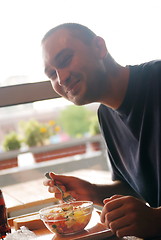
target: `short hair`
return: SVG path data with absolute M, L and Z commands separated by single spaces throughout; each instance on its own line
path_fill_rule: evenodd
M 66 29 L 70 31 L 71 33 L 72 34 L 78 38 L 79 38 L 87 44 L 90 44 L 92 40 L 96 37 L 96 35 L 92 30 L 85 26 L 77 23 L 64 23 L 62 24 L 61 24 L 49 30 L 44 36 L 42 40 L 42 43 L 55 32 L 58 30 L 62 29 Z

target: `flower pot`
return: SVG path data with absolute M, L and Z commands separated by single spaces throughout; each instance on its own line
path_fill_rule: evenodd
M 100 142 L 91 142 L 91 147 L 93 151 L 100 151 L 101 150 L 101 146 Z
M 18 164 L 17 157 L 13 157 L 13 158 L 2 160 L 0 162 L 0 170 L 2 170 L 10 168 L 18 167 Z
M 33 153 L 35 160 L 35 162 L 40 162 L 52 160 L 56 159 L 61 158 L 67 157 L 79 154 L 84 154 L 86 151 L 86 146 L 85 144 L 81 144 L 83 145 L 69 147 L 63 148 L 62 149 L 48 150 L 41 152 L 37 153 Z

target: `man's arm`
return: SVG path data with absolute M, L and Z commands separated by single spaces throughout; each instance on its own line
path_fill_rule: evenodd
M 113 195 L 119 194 L 124 195 L 129 195 L 133 196 L 138 197 L 136 193 L 128 185 L 123 182 L 119 181 L 115 181 L 109 184 L 105 185 L 94 184 L 79 178 L 71 176 L 60 175 L 58 174 L 50 173 L 51 180 L 47 179 L 44 181 L 44 185 L 48 187 L 48 191 L 54 193 L 56 198 L 61 198 L 60 193 L 54 184 L 54 181 L 58 181 L 58 183 L 62 185 L 63 189 L 64 190 L 70 192 L 70 193 L 75 199 L 80 200 L 89 200 L 94 202 L 94 204 L 101 205 L 103 206 L 103 201 L 104 199 L 112 196 Z
M 141 199 L 141 198 L 129 185 L 122 181 L 116 180 L 118 181 L 113 181 L 112 183 L 104 185 L 99 185 L 95 184 L 95 188 L 94 193 L 95 193 L 93 197 L 94 199 L 93 198 L 94 203 L 99 205 L 103 205 L 103 201 L 105 198 L 109 198 L 114 195 L 128 195 L 133 196 L 137 198 Z

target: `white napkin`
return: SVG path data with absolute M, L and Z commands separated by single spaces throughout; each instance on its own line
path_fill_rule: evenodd
M 18 230 L 12 233 L 9 233 L 5 239 L 6 240 L 21 240 L 19 239 L 24 240 L 31 240 L 29 239 L 35 240 L 37 239 L 36 235 L 31 231 L 29 230 L 24 226 L 23 226 L 19 228 L 21 229 L 19 230 Z

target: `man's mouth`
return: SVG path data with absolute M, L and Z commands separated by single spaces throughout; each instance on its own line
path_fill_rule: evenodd
M 73 83 L 67 87 L 65 92 L 68 93 L 70 92 L 73 93 L 76 91 L 78 83 L 81 81 L 79 79 L 77 80 Z

